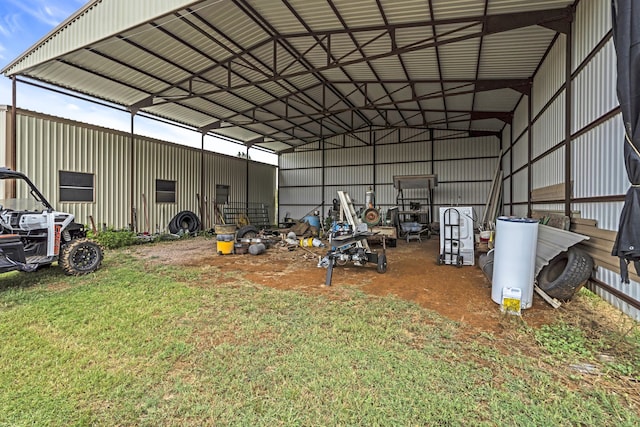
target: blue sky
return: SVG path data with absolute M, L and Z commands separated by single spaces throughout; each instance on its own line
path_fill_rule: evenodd
M 0 68 L 3 68 L 38 41 L 85 4 L 86 0 L 0 0 Z M 130 117 L 127 113 L 117 111 L 20 83 L 17 86 L 17 107 L 129 132 Z M 199 147 L 201 142 L 200 134 L 179 128 L 166 126 L 154 121 L 136 118 L 135 132 L 141 134 L 160 139 L 192 146 Z M 205 148 L 231 155 L 237 155 L 238 151 L 244 151 L 243 146 L 208 137 L 205 141 Z M 12 105 L 11 80 L 0 74 L 0 105 Z M 276 156 L 250 149 L 251 158 L 273 164 L 277 164 Z

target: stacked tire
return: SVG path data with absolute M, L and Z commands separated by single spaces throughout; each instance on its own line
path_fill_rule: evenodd
M 168 226 L 170 233 L 177 234 L 182 230 L 184 232 L 194 233 L 201 230 L 201 224 L 200 220 L 196 214 L 190 211 L 185 210 L 180 212 L 173 217 Z

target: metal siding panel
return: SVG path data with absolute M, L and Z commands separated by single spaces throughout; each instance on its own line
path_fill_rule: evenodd
M 533 107 L 533 116 L 536 116 L 557 91 L 563 86 L 565 81 L 566 43 L 566 36 L 560 35 L 549 52 L 536 74 L 533 81 L 533 93 L 532 97 Z
M 492 180 L 497 163 L 497 158 L 491 158 L 489 159 L 476 159 L 448 161 L 440 161 L 435 163 L 435 172 L 438 176 L 438 182 L 455 181 L 463 181 Z
M 322 169 L 318 168 L 308 168 L 306 169 L 280 170 L 279 174 L 280 174 L 279 182 L 280 188 L 294 186 L 310 186 L 319 185 L 322 181 Z
M 422 142 L 379 145 L 376 146 L 376 159 L 378 163 L 412 162 L 418 160 L 430 160 L 431 152 L 430 145 L 432 144 L 428 141 Z
M 438 186 L 438 190 L 434 192 L 434 204 L 445 206 L 451 206 L 456 205 L 460 206 L 471 205 L 485 205 L 490 188 L 490 183 L 480 182 L 462 182 L 460 183 L 444 183 Z M 476 211 L 479 208 L 475 207 Z
M 527 206 L 525 205 L 517 205 L 513 206 L 513 215 L 517 217 L 526 217 L 527 215 Z
M 503 197 L 504 203 L 505 205 L 511 203 L 510 193 L 509 189 L 510 189 L 511 182 L 511 178 L 505 178 L 502 185 L 503 189 Z
M 573 82 L 573 97 L 572 132 L 576 132 L 615 108 L 619 105 L 617 96 L 616 81 L 617 72 L 616 67 L 616 55 L 613 42 L 611 39 L 604 47 L 586 66 L 576 77 Z
M 271 224 L 276 224 L 275 218 L 276 210 L 277 178 L 277 170 L 274 166 L 255 162 L 250 162 L 249 175 L 249 203 L 259 203 L 268 207 L 268 213 Z
M 561 148 L 540 159 L 532 165 L 532 188 L 536 189 L 547 186 L 564 183 L 565 179 L 565 152 L 564 148 Z
M 511 149 L 502 156 L 501 167 L 501 168 L 503 172 L 503 176 L 506 176 L 511 174 L 511 169 L 510 160 L 512 153 Z
M 516 106 L 513 121 L 513 134 L 514 138 L 518 138 L 519 135 L 527 129 L 528 125 L 528 115 L 527 111 L 528 107 L 528 97 L 523 96 L 518 105 Z
M 640 283 L 631 280 L 629 284 L 622 284 L 618 273 L 610 271 L 599 266 L 595 277 L 621 292 L 628 295 L 637 301 L 640 301 Z M 596 288 L 596 293 L 604 300 L 622 312 L 626 314 L 636 321 L 640 321 L 640 311 L 617 297 L 599 288 Z
M 301 168 L 318 167 L 322 165 L 322 151 L 317 150 L 314 151 L 286 153 L 279 156 L 279 166 L 280 170 L 283 170 L 297 168 Z
M 436 160 L 461 159 L 471 157 L 499 156 L 499 139 L 494 137 L 479 137 L 477 138 L 469 138 L 453 139 L 441 141 L 436 140 L 434 148 L 434 156 Z
M 604 203 L 587 203 L 573 204 L 571 209 L 580 211 L 581 217 L 583 218 L 596 219 L 598 229 L 617 231 L 620 214 L 623 206 L 623 202 L 606 202 Z M 596 276 L 600 280 L 635 299 L 640 301 L 640 284 L 632 281 L 630 284 L 622 284 L 618 273 L 599 267 Z M 637 320 L 640 320 L 640 312 L 615 296 L 598 289 L 596 293 L 609 303 L 623 312 Z M 611 257 L 614 264 L 618 262 L 617 258 Z
M 604 1 L 593 1 L 583 0 L 578 2 L 572 27 L 574 44 L 573 49 L 572 71 L 574 71 L 611 29 L 611 7 L 610 2 Z
M 335 166 L 350 165 L 368 163 L 373 163 L 373 146 L 362 147 L 361 147 L 325 150 L 325 166 Z
M 527 171 L 526 169 L 517 173 L 512 177 L 513 187 L 513 203 L 522 202 L 527 202 L 528 198 L 528 188 Z
M 136 178 L 136 195 L 135 206 L 137 210 L 138 231 L 144 231 L 146 227 L 144 219 L 144 207 L 142 195 L 146 195 L 150 232 L 156 229 L 165 230 L 174 215 L 183 210 L 189 210 L 200 216 L 199 204 L 195 194 L 201 194 L 200 185 L 200 176 L 201 166 L 200 153 L 192 148 L 167 144 L 145 138 L 136 138 L 135 168 Z M 176 203 L 156 203 L 155 184 L 157 179 L 175 181 L 176 196 Z
M 27 174 L 56 209 L 73 214 L 78 222 L 88 224 L 90 214 L 98 225 L 105 224 L 110 227 L 124 228 L 130 223 L 128 210 L 129 178 L 129 141 L 122 133 L 87 126 L 65 120 L 57 121 L 47 116 L 18 113 L 17 120 L 17 169 Z M 60 170 L 94 174 L 94 203 L 63 203 L 59 201 L 58 192 L 59 179 L 58 174 Z
M 566 98 L 563 91 L 554 101 L 544 113 L 533 125 L 532 155 L 534 158 L 552 148 L 565 139 L 565 110 Z
M 515 171 L 528 163 L 528 132 L 525 132 L 522 137 L 518 140 L 512 148 L 511 152 L 513 157 L 513 167 Z
M 356 184 L 363 185 L 373 184 L 373 166 L 352 166 L 332 167 L 325 169 L 325 185 L 331 185 L 344 186 Z
M 624 128 L 620 114 L 596 127 L 573 141 L 572 149 L 572 179 L 574 183 L 574 197 L 593 197 L 625 194 L 629 186 L 629 182 L 626 174 L 623 151 L 624 147 Z
M 289 210 L 285 205 L 306 205 L 313 206 L 321 203 L 322 192 L 320 186 L 316 187 L 294 188 L 284 188 L 279 190 L 279 201 L 280 205 L 285 206 L 280 210 Z
M 387 183 L 386 184 L 393 183 L 393 176 L 398 175 L 410 175 L 431 174 L 431 166 L 430 162 L 413 162 L 411 163 L 403 163 L 379 165 L 376 170 L 377 184 Z

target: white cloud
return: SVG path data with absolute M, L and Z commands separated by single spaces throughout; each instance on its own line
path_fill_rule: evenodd
M 71 2 L 64 0 L 9 0 L 15 7 L 34 18 L 40 22 L 49 26 L 54 27 L 75 12 L 82 3 L 77 1 Z

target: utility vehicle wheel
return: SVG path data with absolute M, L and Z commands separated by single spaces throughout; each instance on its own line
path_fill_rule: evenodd
M 591 275 L 594 266 L 594 262 L 591 256 L 575 247 L 571 247 L 568 251 L 560 254 L 550 261 L 548 265 L 541 270 L 538 276 L 538 286 L 549 295 L 560 300 L 570 300 Z
M 386 255 L 384 254 L 380 254 L 378 255 L 377 268 L 377 272 L 382 274 L 386 272 L 387 270 L 387 262 Z
M 244 238 L 254 238 L 258 235 L 259 231 L 258 230 L 255 226 L 251 225 L 246 225 L 242 227 L 237 230 L 236 235 L 237 239 Z
M 95 271 L 100 267 L 103 257 L 102 248 L 95 242 L 84 238 L 74 240 L 67 244 L 63 247 L 59 256 L 59 265 L 67 275 L 72 275 L 77 276 L 87 274 Z

